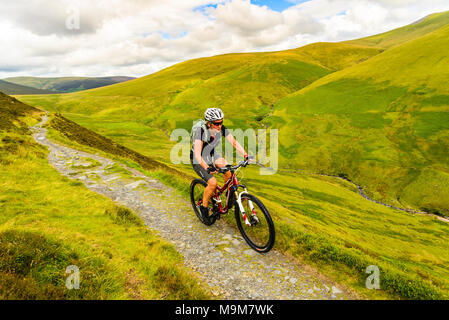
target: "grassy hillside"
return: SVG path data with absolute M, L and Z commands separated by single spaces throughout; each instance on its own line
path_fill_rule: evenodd
M 11 82 L 0 80 L 0 92 L 13 95 L 32 94 L 44 94 L 55 93 L 55 92 L 47 90 L 38 89 L 31 87 L 13 83 Z
M 259 176 L 257 168 L 248 167 L 239 176 L 239 180 L 247 185 L 265 204 L 273 216 L 277 232 L 276 248 L 288 252 L 299 259 L 312 265 L 335 280 L 353 288 L 363 297 L 374 298 L 442 299 L 449 293 L 448 270 L 449 252 L 449 225 L 433 217 L 414 215 L 387 208 L 367 201 L 358 195 L 354 187 L 343 180 L 333 178 L 307 175 L 294 175 L 284 171 L 272 176 Z M 109 152 L 122 158 L 128 158 L 128 164 L 177 188 L 181 194 L 188 198 L 189 182 L 196 176 L 189 166 L 156 167 L 125 153 L 118 152 L 117 146 L 107 146 L 107 139 L 100 139 L 98 135 L 77 125 L 61 116 L 55 114 L 50 123 L 50 136 L 61 143 L 71 145 L 90 152 Z M 365 270 L 368 265 L 376 265 L 380 267 L 382 288 L 379 292 L 365 289 L 366 274 Z M 238 232 L 231 212 L 225 219 Z
M 354 288 L 361 294 L 371 298 L 396 298 L 431 299 L 444 297 L 449 291 L 448 247 L 449 225 L 430 217 L 407 214 L 380 206 L 362 199 L 348 183 L 332 178 L 300 175 L 294 177 L 286 171 L 271 177 L 259 176 L 255 168 L 248 168 L 241 180 L 249 186 L 250 190 L 261 198 L 274 216 L 278 234 L 276 247 L 312 264 L 336 280 Z M 91 152 L 95 149 L 137 162 L 133 166 L 176 187 L 185 195 L 189 180 L 194 177 L 189 166 L 172 169 L 163 166 L 154 166 L 151 161 L 141 160 L 116 144 L 109 145 L 110 141 L 59 116 L 54 116 L 50 123 L 50 137 L 59 141 Z M 364 288 L 366 267 L 373 264 L 381 267 L 382 291 L 370 291 Z M 57 208 L 63 208 L 64 212 L 70 212 L 77 202 L 70 202 L 72 197 L 85 198 L 78 190 L 71 189 L 63 195 L 58 193 L 56 188 L 54 199 L 67 199 Z M 48 186 L 57 187 L 52 179 L 39 180 L 39 176 L 31 180 L 33 185 L 44 193 Z M 26 191 L 23 197 L 27 197 L 26 206 L 37 206 L 39 211 L 41 192 L 32 197 Z M 50 223 L 58 223 L 57 231 L 61 233 L 60 224 L 66 224 L 60 214 L 56 214 Z M 23 182 L 8 194 L 20 194 L 17 190 L 27 190 L 30 186 Z M 85 210 L 91 212 L 95 197 L 88 190 L 89 207 Z M 44 204 L 51 210 L 53 198 L 47 195 Z M 89 230 L 100 223 L 88 218 L 85 226 L 90 225 Z M 110 242 L 101 242 L 98 249 L 102 253 L 105 247 L 112 247 Z M 115 249 L 129 250 L 124 238 L 119 238 L 124 243 Z M 98 243 L 94 233 L 87 243 Z M 35 165 L 45 168 L 44 159 Z M 6 209 L 14 212 L 14 206 L 4 205 Z M 230 214 L 226 219 L 232 226 L 233 220 Z M 8 186 L 14 179 L 5 177 Z M 43 221 L 35 227 L 42 231 Z M 107 219 L 100 222 L 110 228 Z M 28 179 L 33 176 L 29 171 L 25 171 Z M 101 209 L 95 216 L 103 217 Z M 144 260 L 143 264 L 150 264 L 152 260 Z M 81 232 L 77 221 L 77 233 Z M 25 200 L 19 195 L 19 201 Z M 104 209 L 104 203 L 98 203 Z M 136 241 L 143 241 L 138 236 Z M 154 255 L 147 259 L 155 259 Z M 173 169 L 179 173 L 173 174 Z M 71 213 L 66 220 L 71 219 Z
M 293 50 L 265 53 L 231 54 L 187 61 L 173 66 L 151 75 L 116 85 L 71 94 L 27 97 L 19 97 L 24 101 L 52 111 L 61 112 L 70 119 L 137 151 L 163 161 L 168 161 L 167 155 L 173 143 L 168 140 L 168 131 L 178 127 L 190 129 L 193 119 L 201 117 L 206 107 L 217 106 L 223 108 L 227 119 L 227 125 L 231 127 L 261 127 L 260 120 L 272 113 L 272 105 L 281 98 L 344 66 L 352 65 L 379 53 L 379 49 L 329 43 L 322 43 Z M 333 53 L 344 59 L 330 58 L 328 53 Z
M 323 172 L 348 175 L 362 185 L 376 198 L 396 204 L 449 215 L 449 117 L 449 91 L 446 85 L 449 75 L 449 24 L 422 37 L 395 47 L 357 65 L 324 77 L 305 88 L 281 100 L 275 105 L 273 117 L 265 120 L 271 124 L 281 118 L 284 122 L 281 132 L 281 139 L 285 157 L 300 168 L 313 168 Z M 442 50 L 434 50 L 437 45 Z
M 244 181 L 255 194 L 261 197 L 273 214 L 279 235 L 277 247 L 317 266 L 322 271 L 372 297 L 431 298 L 448 297 L 448 224 L 431 217 L 409 214 L 374 204 L 360 197 L 352 186 L 336 179 L 303 175 L 294 170 L 325 173 L 347 176 L 363 187 L 373 197 L 395 205 L 448 214 L 448 142 L 447 65 L 448 30 L 447 25 L 424 33 L 428 21 L 424 20 L 413 27 L 415 35 L 406 41 L 403 36 L 395 38 L 398 45 L 388 49 L 344 43 L 331 44 L 321 43 L 287 51 L 266 53 L 233 54 L 187 61 L 143 78 L 116 85 L 65 95 L 23 96 L 19 99 L 49 110 L 61 112 L 64 116 L 138 152 L 192 176 L 193 172 L 189 166 L 174 166 L 169 163 L 170 150 L 174 143 L 167 138 L 170 130 L 179 127 L 190 129 L 193 119 L 201 117 L 205 107 L 221 106 L 226 114 L 225 123 L 229 128 L 279 128 L 281 169 L 275 176 L 259 176 L 257 169 L 247 169 Z M 383 285 L 380 293 L 364 289 L 366 267 L 373 264 L 381 267 Z M 148 172 L 178 187 L 185 194 L 189 179 L 162 170 Z
M 55 93 L 63 93 L 80 91 L 110 85 L 127 81 L 135 78 L 129 77 L 116 76 L 114 77 L 65 77 L 51 78 L 29 77 L 13 77 L 4 79 L 5 81 L 38 89 L 46 90 Z M 26 92 L 24 93 L 13 93 L 16 94 L 27 94 Z
M 448 77 L 447 64 L 447 26 L 438 28 L 445 21 L 449 22 L 449 15 L 445 13 L 432 16 L 405 29 L 413 31 L 414 40 L 408 41 L 401 28 L 382 38 L 404 43 L 387 50 L 345 43 L 319 43 L 292 50 L 267 53 L 232 54 L 187 61 L 145 77 L 117 85 L 66 95 L 20 97 L 31 104 L 63 113 L 73 120 L 137 151 L 166 162 L 172 142 L 168 141 L 168 133 L 175 128 L 191 129 L 192 120 L 201 116 L 204 109 L 211 106 L 221 107 L 226 115 L 226 124 L 232 128 L 280 128 L 280 167 L 344 175 L 366 187 L 366 192 L 375 198 L 397 206 L 402 206 L 449 215 L 449 203 L 445 186 L 448 182 L 447 169 L 447 92 L 444 85 Z M 421 186 L 421 175 L 438 177 L 438 183 Z M 422 190 L 423 196 L 416 197 L 415 189 Z M 433 50 L 437 45 L 444 50 Z M 431 190 L 436 185 L 437 193 Z
M 41 112 L 10 97 L 0 93 L 0 283 L 0 299 L 203 299 L 208 297 L 192 275 L 182 268 L 182 258 L 173 246 L 147 231 L 142 221 L 126 208 L 117 207 L 111 200 L 90 191 L 82 183 L 70 181 L 48 164 L 46 149 L 33 141 L 27 127 L 37 121 Z M 71 264 L 80 267 L 80 290 L 67 290 L 65 286 L 67 275 L 64 270 Z

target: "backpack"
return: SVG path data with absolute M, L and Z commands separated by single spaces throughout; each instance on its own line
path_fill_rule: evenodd
M 206 121 L 202 119 L 197 119 L 199 120 L 194 121 L 194 123 L 191 130 L 190 137 L 190 141 L 193 148 L 193 138 L 194 134 L 199 127 L 202 127 L 203 131 L 205 135 L 206 141 L 209 141 L 209 132 L 207 128 Z

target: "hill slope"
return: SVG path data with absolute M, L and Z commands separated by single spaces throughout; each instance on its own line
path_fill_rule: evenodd
M 271 176 L 257 176 L 257 169 L 249 167 L 243 180 L 266 205 L 274 217 L 277 230 L 277 248 L 288 252 L 318 266 L 339 281 L 344 281 L 372 297 L 400 297 L 416 299 L 440 298 L 448 291 L 447 274 L 448 251 L 447 247 L 448 225 L 434 218 L 400 213 L 364 200 L 344 182 L 326 177 L 295 175 L 288 173 Z M 60 187 L 54 180 L 54 170 L 45 173 L 46 179 L 31 175 L 29 171 L 24 171 L 24 165 L 18 163 L 22 170 L 15 170 L 35 189 L 45 192 L 45 187 L 37 184 L 51 184 L 53 194 L 60 208 L 64 208 L 65 216 L 69 222 L 73 215 L 66 215 L 74 204 L 71 199 L 76 196 L 77 201 L 87 198 L 90 204 L 104 209 L 104 203 L 97 203 L 94 197 L 82 194 L 79 190 L 63 189 L 64 195 L 60 194 Z M 121 238 L 121 231 L 113 229 L 107 220 L 102 220 L 102 214 L 89 207 L 84 209 L 96 221 L 84 220 L 92 231 L 92 224 L 102 223 L 100 232 L 105 225 L 114 235 L 114 239 L 120 238 L 122 242 L 119 246 L 111 246 L 109 237 L 101 242 L 91 234 L 86 242 L 100 245 L 101 251 L 105 245 L 114 257 L 124 255 L 133 248 L 144 253 L 147 260 L 140 258 L 142 265 L 149 264 L 153 256 L 148 256 L 148 250 L 141 250 L 138 244 L 125 242 L 130 240 L 130 227 L 126 227 L 126 239 Z M 107 141 L 61 117 L 57 115 L 51 125 L 60 131 L 59 139 L 66 144 L 70 144 L 67 137 L 83 144 L 103 150 L 111 150 L 103 147 Z M 365 267 L 372 264 L 380 266 L 383 277 L 381 291 L 364 289 L 364 282 L 366 278 Z M 174 183 L 181 190 L 188 188 L 193 171 L 187 167 L 182 169 L 190 178 L 185 179 L 180 176 L 169 175 L 165 172 L 158 171 L 151 173 L 167 182 Z M 53 223 L 61 219 L 61 214 L 56 214 L 52 220 L 41 219 L 42 223 L 36 227 L 43 231 L 43 223 Z M 26 203 L 38 203 L 42 193 L 38 193 Z M 20 194 L 17 189 L 26 190 L 28 185 L 21 183 L 11 194 Z M 52 198 L 45 198 L 46 211 L 53 206 Z M 73 225 L 64 221 L 60 228 L 55 229 L 60 236 L 62 226 L 69 227 Z M 5 171 L 4 181 L 10 181 L 12 176 L 10 171 Z M 80 224 L 77 217 L 75 226 L 78 237 L 80 232 Z M 45 169 L 46 165 L 39 162 L 37 168 Z M 23 199 L 21 195 L 18 199 L 23 209 Z M 7 208 L 13 212 L 10 199 Z M 72 230 L 63 229 L 70 237 Z M 232 222 L 232 214 L 224 218 Z M 123 264 L 114 267 L 122 271 Z M 137 236 L 132 238 L 139 242 L 141 238 Z M 412 247 L 410 239 L 414 239 Z M 53 131 L 52 138 L 56 137 Z
M 51 91 L 47 90 L 38 89 L 31 87 L 13 83 L 11 82 L 0 80 L 0 92 L 4 92 L 4 93 L 13 95 L 34 94 L 45 94 L 56 93 Z
M 64 177 L 47 162 L 48 150 L 35 142 L 30 135 L 29 125 L 35 124 L 43 112 L 0 92 L 0 295 L 0 299 L 24 300 L 101 299 L 204 299 L 209 297 L 190 272 L 183 268 L 182 258 L 172 245 L 149 231 L 135 213 L 126 208 L 116 206 L 112 201 L 87 189 L 83 184 Z M 80 271 L 80 290 L 68 290 L 66 286 L 66 267 L 76 265 Z
M 370 195 L 398 206 L 409 206 L 447 214 L 449 206 L 444 186 L 447 180 L 447 91 L 444 85 L 447 81 L 447 31 L 448 13 L 442 13 L 427 18 L 411 26 L 395 30 L 381 37 L 386 41 L 402 43 L 389 49 L 363 46 L 347 43 L 319 43 L 292 50 L 264 53 L 231 54 L 187 61 L 142 78 L 115 85 L 62 96 L 22 97 L 25 101 L 52 110 L 63 112 L 70 118 L 140 152 L 167 162 L 172 143 L 167 138 L 167 132 L 175 128 L 191 129 L 192 119 L 199 118 L 206 107 L 220 106 L 226 114 L 226 124 L 232 128 L 280 128 L 280 145 L 281 167 L 318 171 L 349 176 L 359 184 L 366 186 Z M 438 177 L 443 185 L 437 184 L 439 192 L 434 195 L 428 187 L 422 188 L 423 181 L 433 176 Z M 414 33 L 407 38 L 406 30 Z M 422 191 L 424 196 L 415 196 Z M 405 188 L 413 189 L 404 193 Z
M 71 119 L 85 126 L 145 154 L 150 154 L 163 161 L 167 161 L 167 152 L 172 144 L 167 138 L 167 132 L 177 127 L 190 129 L 192 120 L 202 116 L 205 106 L 219 106 L 225 111 L 229 127 L 244 127 L 255 126 L 261 128 L 260 120 L 270 114 L 272 105 L 281 98 L 340 68 L 357 63 L 381 52 L 379 49 L 344 44 L 322 43 L 297 49 L 278 52 L 233 54 L 190 60 L 138 79 L 115 85 L 66 95 L 53 95 L 46 97 L 20 97 L 25 101 L 48 109 L 65 113 Z M 331 59 L 324 52 L 337 52 L 345 60 Z
M 243 180 L 267 206 L 273 215 L 278 233 L 278 246 L 292 254 L 313 262 L 335 276 L 346 279 L 369 295 L 383 294 L 384 290 L 394 295 L 406 298 L 440 298 L 438 291 L 449 292 L 448 275 L 448 224 L 431 217 L 400 212 L 367 201 L 345 182 L 333 178 L 305 175 L 289 169 L 300 169 L 347 175 L 380 198 L 384 197 L 401 205 L 421 206 L 416 200 L 429 200 L 433 208 L 445 208 L 448 197 L 439 196 L 448 188 L 444 179 L 446 149 L 438 147 L 437 140 L 445 147 L 447 132 L 442 112 L 429 114 L 431 110 L 445 110 L 444 99 L 436 98 L 428 110 L 423 101 L 434 94 L 445 95 L 445 89 L 436 82 L 428 89 L 414 82 L 432 78 L 413 61 L 425 60 L 418 52 L 408 60 L 401 55 L 411 53 L 398 47 L 389 50 L 344 44 L 317 44 L 297 49 L 274 53 L 228 55 L 187 61 L 143 78 L 112 86 L 67 95 L 31 96 L 20 98 L 50 110 L 60 110 L 66 116 L 135 150 L 168 163 L 172 143 L 162 130 L 191 126 L 191 120 L 200 117 L 204 109 L 212 104 L 222 106 L 226 115 L 225 122 L 230 127 L 263 127 L 280 128 L 281 170 L 274 176 L 259 176 L 256 169 L 249 167 Z M 381 291 L 363 289 L 366 278 L 365 268 L 369 265 L 379 265 L 383 276 Z M 158 176 L 177 185 L 184 192 L 189 185 L 187 180 L 180 181 L 174 175 L 158 172 Z M 421 96 L 415 107 L 421 115 L 427 112 L 430 116 L 417 121 L 414 112 L 406 108 Z M 414 49 L 421 50 L 420 45 L 440 45 L 438 38 L 425 39 Z M 351 47 L 356 53 L 347 62 L 345 52 Z M 433 133 L 422 139 L 414 139 L 416 132 Z M 189 165 L 175 168 L 194 175 Z M 404 59 L 404 70 L 393 68 Z M 412 79 L 402 76 L 409 71 Z M 380 82 L 369 74 L 380 76 Z M 381 59 L 371 66 L 372 59 Z M 335 56 L 322 51 L 330 50 Z
M 250 186 L 251 192 L 256 194 L 268 208 L 275 222 L 276 228 L 276 249 L 288 252 L 321 268 L 338 282 L 349 284 L 358 291 L 376 298 L 385 297 L 421 299 L 442 298 L 440 290 L 448 291 L 447 276 L 448 270 L 446 262 L 449 257 L 447 247 L 449 243 L 446 239 L 449 235 L 449 224 L 428 216 L 405 214 L 367 201 L 354 192 L 348 183 L 334 178 L 305 175 L 294 176 L 289 173 L 279 173 L 273 176 L 259 176 L 256 168 L 250 166 L 245 169 L 245 176 L 239 180 Z M 57 114 L 50 123 L 50 130 L 53 138 L 65 144 L 74 144 L 78 149 L 81 144 L 115 153 L 116 145 L 108 146 L 107 139 L 99 139 L 98 135 L 88 131 Z M 123 155 L 136 161 L 151 172 L 144 172 L 174 186 L 189 198 L 189 184 L 195 176 L 190 167 L 175 166 L 186 174 L 169 174 L 165 169 L 154 171 L 154 166 L 150 166 L 129 155 Z M 369 265 L 376 265 L 381 268 L 382 280 L 382 290 L 369 290 L 365 288 L 366 273 L 364 268 Z M 229 225 L 236 227 L 234 218 L 232 214 L 223 217 Z M 73 139 L 79 143 L 73 143 L 67 139 Z M 56 135 L 52 128 L 57 129 Z
M 296 133 L 293 137 L 284 131 L 281 138 L 286 156 L 302 167 L 309 167 L 328 172 L 348 174 L 361 184 L 369 186 L 376 197 L 432 211 L 449 214 L 449 202 L 442 199 L 449 199 L 449 105 L 449 91 L 446 84 L 449 79 L 449 19 L 448 24 L 421 37 L 394 47 L 362 63 L 322 78 L 305 88 L 279 101 L 275 106 L 274 119 L 281 118 L 285 120 L 285 127 Z
M 50 78 L 28 77 L 14 77 L 3 79 L 6 81 L 17 84 L 44 90 L 52 91 L 53 93 L 64 92 L 73 92 L 106 86 L 131 80 L 136 78 L 119 76 L 113 77 L 66 77 Z

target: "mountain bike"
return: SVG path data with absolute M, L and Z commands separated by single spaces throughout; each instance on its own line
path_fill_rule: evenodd
M 217 168 L 219 173 L 231 172 L 231 177 L 222 187 L 217 186 L 215 193 L 211 198 L 209 206 L 212 212 L 207 222 L 203 218 L 199 207 L 202 203 L 203 196 L 207 183 L 201 179 L 195 179 L 191 182 L 190 189 L 190 196 L 192 205 L 195 212 L 200 221 L 209 226 L 223 215 L 227 214 L 233 205 L 235 208 L 235 217 L 238 228 L 245 240 L 251 248 L 258 252 L 263 253 L 270 251 L 274 244 L 275 240 L 275 230 L 273 222 L 269 212 L 262 202 L 258 198 L 251 194 L 249 194 L 245 185 L 239 184 L 236 174 L 241 167 L 245 167 L 249 164 L 249 160 L 245 160 L 234 166 L 228 165 L 222 168 Z M 224 206 L 220 196 L 225 193 L 226 199 Z M 244 190 L 239 192 L 239 188 Z

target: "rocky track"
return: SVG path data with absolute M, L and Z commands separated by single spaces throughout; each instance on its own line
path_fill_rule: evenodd
M 170 188 L 138 171 L 98 155 L 80 151 L 49 141 L 46 136 L 47 130 L 41 126 L 49 119 L 45 115 L 42 122 L 32 128 L 34 140 L 48 147 L 49 151 L 48 160 L 62 175 L 85 184 L 90 190 L 106 196 L 114 201 L 135 211 L 152 231 L 174 244 L 183 257 L 185 266 L 196 272 L 209 286 L 210 292 L 218 299 L 259 299 L 289 300 L 296 299 L 352 299 L 349 293 L 326 280 L 308 267 L 300 264 L 274 249 L 265 254 L 259 254 L 249 247 L 238 232 L 219 219 L 212 227 L 203 226 L 194 213 L 190 203 L 178 195 Z

